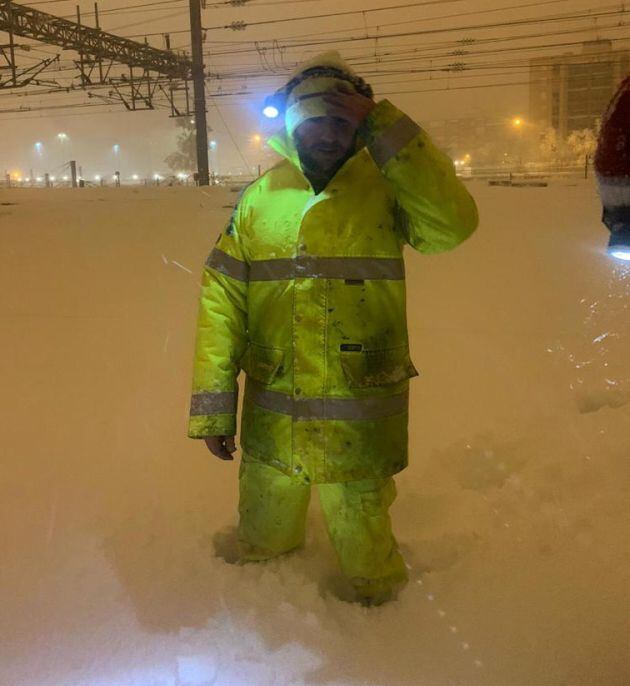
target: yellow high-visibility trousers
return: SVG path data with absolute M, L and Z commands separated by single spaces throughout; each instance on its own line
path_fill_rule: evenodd
M 391 477 L 377 479 L 317 484 L 328 533 L 338 556 L 341 569 L 361 597 L 379 599 L 408 580 L 407 570 L 391 529 L 391 522 L 388 510 L 396 496 L 395 482 Z M 240 492 L 238 537 L 241 562 L 269 559 L 297 548 L 303 543 L 307 510 L 310 498 L 311 486 L 299 478 L 288 476 L 271 466 L 245 460 L 240 463 L 239 488 Z

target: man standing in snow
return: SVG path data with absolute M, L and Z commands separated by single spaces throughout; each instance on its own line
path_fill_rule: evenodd
M 595 159 L 595 166 L 600 197 L 603 205 L 603 222 L 611 232 L 609 252 L 614 256 L 625 261 L 630 261 L 630 75 L 621 84 L 608 107 L 602 122 Z
M 392 476 L 407 466 L 408 380 L 418 374 L 409 356 L 403 253 L 405 243 L 425 255 L 452 249 L 473 233 L 479 220 L 475 202 L 457 177 L 451 160 L 434 146 L 426 132 L 387 100 L 374 103 L 371 89 L 335 52 L 325 53 L 298 68 L 283 89 L 285 127 L 268 142 L 284 159 L 243 190 L 229 223 L 205 263 L 200 305 L 188 436 L 204 439 L 212 454 L 230 461 L 235 448 L 238 370 L 246 372 L 241 432 L 239 551 L 241 561 L 266 560 L 301 546 L 311 485 L 317 484 L 328 531 L 343 570 L 363 604 L 378 604 L 390 598 L 407 579 L 407 570 L 392 533 L 388 510 L 397 494 Z

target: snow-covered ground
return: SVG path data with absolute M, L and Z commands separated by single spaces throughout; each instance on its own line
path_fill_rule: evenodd
M 392 518 L 413 578 L 396 602 L 371 610 L 336 599 L 337 566 L 314 498 L 306 549 L 279 561 L 242 567 L 227 564 L 216 552 L 227 555 L 236 519 L 237 463 L 222 463 L 185 435 L 199 280 L 201 265 L 228 217 L 235 194 L 226 189 L 170 188 L 0 191 L 0 537 L 0 685 L 18 686 L 627 686 L 630 682 L 630 311 L 630 268 L 616 265 L 602 253 L 607 237 L 591 181 L 557 182 L 548 188 L 494 188 L 471 182 L 483 218 L 477 235 L 454 253 L 426 258 L 407 248 L 410 334 L 414 361 L 422 375 L 412 381 L 411 467 L 396 478 L 399 492 Z

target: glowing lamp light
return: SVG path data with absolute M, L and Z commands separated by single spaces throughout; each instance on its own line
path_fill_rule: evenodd
M 264 107 L 263 112 L 264 116 L 270 119 L 273 119 L 278 117 L 279 115 L 279 111 L 276 106 L 271 105 L 267 105 L 269 106 Z
M 604 218 L 607 225 L 611 229 L 611 233 L 607 251 L 610 256 L 616 259 L 626 262 L 630 261 L 630 208 L 624 207 L 606 208 L 604 212 Z
M 139 176 L 137 174 L 133 174 L 132 177 L 133 180 L 138 180 Z
M 285 97 L 284 92 L 281 90 L 265 98 L 262 111 L 264 116 L 269 119 L 274 119 L 280 116 L 280 114 L 284 112 L 285 106 Z

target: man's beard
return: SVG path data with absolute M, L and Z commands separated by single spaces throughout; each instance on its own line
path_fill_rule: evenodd
M 345 154 L 329 167 L 324 167 L 305 150 L 297 142 L 296 146 L 302 167 L 305 173 L 318 179 L 331 179 L 336 173 L 345 163 L 349 159 L 355 154 L 356 138 Z

